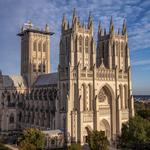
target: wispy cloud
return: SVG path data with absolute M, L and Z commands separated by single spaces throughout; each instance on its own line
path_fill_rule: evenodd
M 150 9 L 149 11 L 150 4 L 150 0 L 128 0 L 124 1 L 120 0 L 77 0 L 70 1 L 66 0 L 35 0 L 25 0 L 27 1 L 21 0 L 0 0 L 0 15 L 1 21 L 0 28 L 0 32 L 6 34 L 3 36 L 7 35 L 8 40 L 8 44 L 3 45 L 2 49 L 6 49 L 8 54 L 7 48 L 8 49 L 12 48 L 17 55 L 19 44 L 19 40 L 15 36 L 21 26 L 24 22 L 28 20 L 32 20 L 34 24 L 38 25 L 42 27 L 47 23 L 50 25 L 50 29 L 56 33 L 51 39 L 51 58 L 55 58 L 52 65 L 54 71 L 56 70 L 58 62 L 59 44 L 60 33 L 60 29 L 62 14 L 65 13 L 68 19 L 71 20 L 72 12 L 73 8 L 76 8 L 80 17 L 81 21 L 87 21 L 89 11 L 91 11 L 93 15 L 94 25 L 94 29 L 95 29 L 94 33 L 96 36 L 97 32 L 98 21 L 101 20 L 103 28 L 107 28 L 107 32 L 111 15 L 114 19 L 115 29 L 122 27 L 122 23 L 124 18 L 127 20 L 129 40 L 129 44 L 131 51 L 136 50 L 142 50 L 146 48 L 150 48 L 150 41 L 149 43 L 150 35 Z M 12 38 L 14 39 L 14 43 L 12 45 Z M 18 66 L 18 64 L 15 65 Z
M 147 60 L 142 60 L 133 62 L 132 65 L 135 66 L 148 65 L 150 65 L 150 60 L 149 59 Z
M 58 63 L 59 55 L 59 45 L 60 33 L 61 21 L 63 13 L 65 13 L 68 19 L 71 21 L 73 7 L 77 9 L 79 16 L 82 22 L 87 22 L 89 11 L 91 11 L 93 16 L 94 24 L 94 34 L 96 38 L 98 22 L 100 19 L 102 23 L 102 27 L 108 30 L 110 18 L 112 15 L 114 19 L 115 28 L 116 32 L 118 28 L 122 28 L 122 24 L 124 17 L 127 21 L 127 26 L 129 38 L 129 46 L 131 50 L 132 65 L 135 66 L 132 75 L 134 75 L 133 81 L 135 89 L 139 94 L 138 89 L 139 85 L 145 87 L 150 91 L 149 85 L 147 80 L 149 80 L 150 68 L 149 70 L 150 60 L 148 59 L 150 55 L 149 51 L 150 47 L 150 0 L 71 0 L 8 0 L 0 0 L 0 16 L 1 20 L 0 27 L 0 53 L 1 57 L 0 62 L 0 67 L 4 74 L 11 74 L 20 72 L 20 39 L 15 36 L 19 31 L 23 23 L 31 19 L 34 24 L 40 27 L 44 27 L 47 22 L 50 26 L 50 30 L 56 33 L 51 38 L 51 55 L 52 71 L 56 71 Z

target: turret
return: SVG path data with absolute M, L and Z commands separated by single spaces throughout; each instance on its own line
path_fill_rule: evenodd
M 67 22 L 65 14 L 64 14 L 62 19 L 62 23 L 61 28 L 62 26 L 62 31 L 66 30 L 67 28 Z
M 120 28 L 118 28 L 118 35 L 120 35 Z
M 89 30 L 91 28 L 93 28 L 93 19 L 91 13 L 92 12 L 89 12 L 88 25 Z
M 74 7 L 73 12 L 73 21 L 77 16 L 76 9 Z
M 122 35 L 127 35 L 127 32 L 125 19 L 124 18 L 122 30 Z
M 113 18 L 111 17 L 109 30 L 109 33 L 112 34 L 114 33 L 114 29 Z
M 45 31 L 48 32 L 49 32 L 49 27 L 47 23 L 45 26 Z
M 101 22 L 99 20 L 98 31 L 98 39 L 99 41 L 102 35 L 102 31 Z
M 101 22 L 99 21 L 98 28 L 98 32 L 101 36 L 102 32 L 102 29 Z
M 76 9 L 74 8 L 73 12 L 72 23 L 72 28 L 76 28 L 78 23 L 78 18 L 76 13 Z

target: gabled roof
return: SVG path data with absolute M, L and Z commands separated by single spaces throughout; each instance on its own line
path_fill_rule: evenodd
M 57 72 L 55 73 L 44 74 L 39 76 L 38 77 L 33 86 L 44 86 L 53 85 L 57 85 L 58 81 L 58 73 Z

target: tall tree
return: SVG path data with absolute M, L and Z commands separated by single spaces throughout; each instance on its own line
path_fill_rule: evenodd
M 144 119 L 139 116 L 135 116 L 134 118 L 130 118 L 128 122 L 125 124 L 123 124 L 122 129 L 122 134 L 120 138 L 119 137 L 120 141 L 120 146 L 123 148 L 134 149 L 139 150 L 144 149 L 150 146 L 150 122 L 148 120 Z

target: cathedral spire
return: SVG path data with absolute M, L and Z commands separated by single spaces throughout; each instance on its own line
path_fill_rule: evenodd
M 49 27 L 47 23 L 45 26 L 45 31 L 48 32 L 49 32 Z
M 112 34 L 114 33 L 114 26 L 113 21 L 113 17 L 111 15 L 110 25 L 109 29 L 109 33 Z
M 120 33 L 120 28 L 118 28 L 118 36 Z
M 102 30 L 101 23 L 99 20 L 98 29 L 98 38 L 99 40 L 102 34 Z
M 125 35 L 127 34 L 126 23 L 125 19 L 124 18 L 122 30 L 122 34 Z
M 66 23 L 66 18 L 65 13 L 64 15 L 63 13 L 62 24 Z
M 75 29 L 78 23 L 78 19 L 75 7 L 73 11 L 72 22 L 72 27 L 73 29 L 75 26 Z
M 93 27 L 93 20 L 91 12 L 89 12 L 88 23 L 88 28 Z
M 62 31 L 66 29 L 67 27 L 67 22 L 65 14 L 63 14 L 62 23 Z
M 76 16 L 76 8 L 74 8 L 73 11 L 73 18 L 77 17 Z
M 99 20 L 98 29 L 98 33 L 100 33 L 100 35 L 102 31 L 101 22 Z

